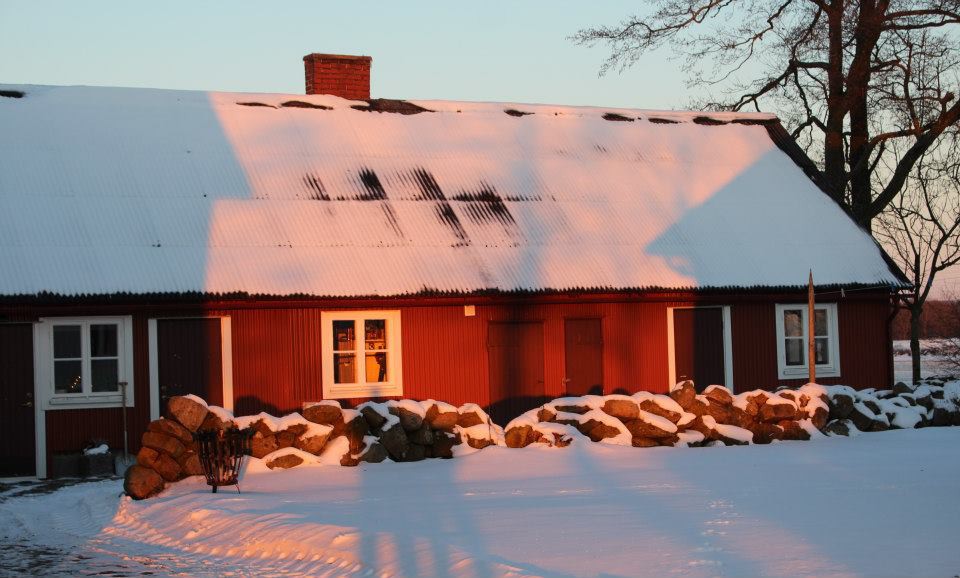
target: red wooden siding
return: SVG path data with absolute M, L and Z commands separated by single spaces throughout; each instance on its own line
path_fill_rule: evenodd
M 774 304 L 804 301 L 799 294 L 686 296 L 682 299 L 650 295 L 584 297 L 581 303 L 569 297 L 513 299 L 479 296 L 475 301 L 438 298 L 371 301 L 238 302 L 191 305 L 90 305 L 0 309 L 0 315 L 23 319 L 57 315 L 134 315 L 136 407 L 130 410 L 131 450 L 139 448 L 139 436 L 149 420 L 149 390 L 147 320 L 152 317 L 223 315 L 231 316 L 234 404 L 237 415 L 267 411 L 277 414 L 299 410 L 304 402 L 321 400 L 321 311 L 341 308 L 401 310 L 404 396 L 417 399 L 436 398 L 456 404 L 474 402 L 486 407 L 497 401 L 490 395 L 488 331 L 491 322 L 530 321 L 543 323 L 544 389 L 548 398 L 562 395 L 565 390 L 565 324 L 568 319 L 600 318 L 602 330 L 602 374 L 605 393 L 645 390 L 662 393 L 668 389 L 667 311 L 670 306 L 731 305 L 734 382 L 738 391 L 778 386 Z M 888 385 L 891 378 L 887 326 L 889 304 L 886 295 L 850 294 L 838 302 L 842 378 L 822 380 L 865 387 Z M 104 438 L 115 447 L 121 447 L 121 414 L 119 409 L 94 410 L 51 410 L 46 413 L 48 452 L 75 451 L 92 438 Z M 463 303 L 476 304 L 475 316 L 465 317 Z M 364 400 L 344 400 L 353 404 Z
M 837 307 L 840 354 L 840 378 L 821 378 L 816 381 L 825 384 L 846 384 L 860 388 L 889 386 L 892 378 L 890 360 L 890 339 L 887 321 L 890 313 L 890 306 L 886 299 L 873 297 L 860 299 L 849 298 L 839 301 Z M 778 385 L 798 386 L 806 383 L 805 379 L 779 380 L 777 372 L 777 348 L 775 303 L 740 303 L 731 308 L 733 347 L 734 381 L 738 392 L 758 388 L 770 389 Z M 781 299 L 777 303 L 804 303 L 803 298 Z

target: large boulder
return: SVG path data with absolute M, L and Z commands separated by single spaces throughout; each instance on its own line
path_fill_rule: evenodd
M 852 396 L 842 393 L 835 393 L 830 398 L 829 403 L 830 407 L 829 416 L 830 420 L 840 420 L 848 418 L 853 411 L 855 401 Z
M 300 434 L 304 432 L 306 428 L 302 426 L 302 428 L 291 427 L 280 431 L 276 432 L 275 436 L 277 441 L 277 445 L 278 449 L 289 448 L 294 446 Z
M 592 410 L 588 405 L 582 404 L 566 404 L 564 405 L 556 405 L 555 407 L 556 411 L 560 412 L 577 414 L 582 415 Z
M 809 418 L 817 429 L 823 430 L 829 419 L 829 412 L 827 408 L 818 406 L 811 413 L 808 408 L 807 413 Z
M 266 461 L 266 465 L 271 469 L 289 469 L 300 465 L 304 463 L 304 459 L 300 456 L 293 453 L 287 453 L 276 457 L 270 458 Z
M 474 411 L 465 411 L 467 412 L 460 413 L 458 418 L 457 425 L 462 428 L 467 428 L 484 423 L 485 422 L 479 413 Z
M 623 421 L 635 419 L 638 417 L 640 409 L 636 401 L 626 398 L 614 398 L 606 400 L 601 410 L 607 414 Z
M 447 433 L 442 430 L 435 432 L 432 450 L 434 457 L 447 459 L 453 457 L 453 448 L 458 442 L 458 437 L 454 434 Z
M 408 462 L 423 461 L 427 456 L 427 448 L 424 446 L 416 444 L 410 444 L 402 460 Z
M 879 431 L 883 431 L 889 428 L 889 425 L 885 418 L 881 419 L 880 416 L 873 412 L 866 404 L 854 404 L 848 418 L 853 422 L 857 429 L 864 432 Z
M 508 448 L 522 448 L 539 440 L 542 435 L 536 431 L 529 425 L 513 426 L 505 432 L 505 442 Z
M 783 439 L 784 429 L 777 424 L 765 422 L 755 422 L 749 427 L 741 425 L 739 426 L 754 432 L 754 443 L 759 444 L 768 444 L 775 440 Z
M 652 399 L 645 399 L 639 402 L 640 409 L 644 411 L 667 419 L 676 424 L 681 419 L 682 414 L 670 409 L 663 407 L 663 405 Z
M 770 397 L 770 394 L 762 391 L 754 391 L 756 392 L 746 394 L 746 406 L 744 411 L 749 415 L 756 418 L 760 413 L 760 409 L 767 401 Z
M 599 442 L 604 439 L 616 437 L 621 434 L 621 430 L 614 426 L 601 421 L 595 420 L 591 418 L 580 424 L 580 431 L 590 438 L 594 442 Z
M 216 430 L 225 430 L 235 425 L 230 421 L 224 421 L 219 415 L 209 410 L 204 420 L 199 427 L 197 431 Z
M 150 468 L 157 472 L 164 480 L 169 482 L 176 481 L 181 477 L 181 467 L 177 460 L 166 453 L 145 446 L 140 449 L 137 455 L 137 463 L 142 466 Z
M 168 399 L 167 415 L 178 422 L 191 432 L 196 432 L 206 418 L 208 411 L 207 406 L 189 397 L 181 396 L 175 396 Z
M 853 428 L 855 427 L 852 421 L 848 419 L 842 420 L 835 420 L 828 423 L 822 430 L 826 434 L 833 436 L 849 436 Z
M 625 422 L 625 426 L 633 438 L 646 438 L 653 439 L 670 437 L 676 434 L 676 428 L 671 429 L 663 427 L 665 424 L 647 421 L 643 419 L 635 419 Z
M 405 458 L 410 446 L 406 432 L 400 424 L 397 423 L 383 431 L 380 437 L 380 442 L 394 461 L 401 461 Z
M 343 435 L 349 440 L 350 453 L 357 454 L 364 448 L 364 438 L 370 431 L 368 423 L 361 413 L 354 411 L 352 417 L 338 426 L 335 426 L 331 436 Z
M 384 461 L 388 456 L 388 452 L 382 444 L 378 442 L 374 442 L 367 445 L 363 452 L 358 457 L 359 462 L 373 463 L 379 463 Z
M 142 445 L 168 454 L 175 459 L 182 455 L 186 450 L 186 446 L 179 440 L 175 437 L 161 433 L 147 430 L 143 435 L 141 439 Z
M 806 441 L 810 439 L 810 434 L 805 429 L 801 427 L 797 421 L 791 420 L 784 420 L 777 423 L 778 426 L 783 430 L 780 439 L 785 440 L 799 440 Z
M 387 418 L 371 406 L 364 406 L 359 410 L 368 424 L 370 431 L 378 431 L 387 423 Z
M 421 415 L 402 406 L 389 406 L 389 412 L 399 418 L 401 426 L 407 432 L 412 432 L 419 429 L 423 423 L 424 417 Z
M 774 423 L 786 420 L 794 420 L 797 416 L 797 409 L 795 404 L 783 398 L 771 397 L 767 402 L 762 405 L 759 410 L 758 419 L 763 422 Z
M 434 433 L 425 422 L 422 427 L 416 430 L 406 433 L 410 443 L 427 446 L 432 445 L 434 441 Z
M 693 402 L 697 394 L 695 387 L 692 381 L 685 381 L 670 392 L 669 396 L 685 410 L 689 411 L 689 407 Z
M 124 480 L 124 492 L 136 500 L 142 500 L 158 493 L 164 488 L 165 483 L 161 475 L 151 468 L 136 464 L 127 469 Z
M 442 411 L 439 404 L 434 404 L 426 411 L 425 420 L 433 430 L 452 432 L 458 421 L 460 416 L 456 410 L 450 411 Z
M 311 422 L 323 425 L 337 426 L 343 423 L 343 415 L 340 406 L 324 403 L 318 403 L 307 407 L 302 413 L 304 418 Z
M 632 437 L 632 446 L 641 448 L 656 447 L 660 445 L 659 441 L 655 439 L 642 437 Z
M 710 399 L 705 405 L 703 415 L 708 415 L 714 418 L 719 423 L 733 423 L 734 419 L 733 414 L 734 409 L 731 405 L 718 402 Z M 692 407 L 696 407 L 697 403 L 696 401 Z
M 171 419 L 162 418 L 153 421 L 148 424 L 147 430 L 151 432 L 160 433 L 177 439 L 185 446 L 189 446 L 193 440 L 192 433 L 179 423 Z
M 258 458 L 263 458 L 269 454 L 279 449 L 276 436 L 271 434 L 264 436 L 261 432 L 257 431 L 251 439 L 251 456 Z
M 188 451 L 182 455 L 177 461 L 180 466 L 182 476 L 191 476 L 202 475 L 204 474 L 201 462 L 197 453 L 193 451 Z
M 705 390 L 703 395 L 709 399 L 713 403 L 730 406 L 733 402 L 733 397 L 730 391 L 726 388 L 720 385 L 711 385 Z
M 332 430 L 329 430 L 324 433 L 314 430 L 314 433 L 306 432 L 298 437 L 295 441 L 294 447 L 301 450 L 314 455 L 320 455 L 328 440 Z

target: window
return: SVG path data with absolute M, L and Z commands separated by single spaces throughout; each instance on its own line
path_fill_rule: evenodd
M 784 305 L 776 305 L 778 365 L 779 379 L 803 378 L 809 374 L 808 363 L 808 308 L 806 304 Z M 837 328 L 837 314 L 836 303 L 814 305 L 814 340 L 816 372 L 818 377 L 840 377 L 839 352 L 839 340 Z
M 323 395 L 325 399 L 337 399 L 355 397 L 372 397 L 402 395 L 401 351 L 400 346 L 400 311 L 343 311 L 322 313 Z
M 122 401 L 121 382 L 127 382 L 128 405 L 132 406 L 133 393 L 132 372 L 132 330 L 130 318 L 118 317 L 88 318 L 50 318 L 41 320 L 37 325 L 37 370 L 44 407 L 106 407 L 119 405 Z

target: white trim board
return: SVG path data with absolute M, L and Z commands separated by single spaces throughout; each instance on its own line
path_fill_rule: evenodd
M 229 411 L 233 411 L 234 406 L 233 387 L 232 338 L 232 325 L 230 316 L 193 316 L 189 317 L 164 317 L 148 319 L 148 349 L 150 404 L 150 419 L 155 420 L 161 417 L 159 382 L 157 325 L 158 320 L 215 319 L 220 319 L 221 339 L 221 371 L 223 402 L 223 407 Z
M 724 384 L 730 391 L 734 391 L 733 366 L 732 337 L 731 306 L 727 305 L 718 305 L 714 306 L 667 306 L 667 338 L 668 360 L 668 391 L 672 391 L 677 386 L 674 322 L 673 312 L 677 309 L 714 308 L 722 308 L 724 362 Z
M 41 379 L 37 370 L 41 362 L 40 355 L 40 337 L 36 323 L 32 323 L 33 345 L 34 388 L 35 436 L 35 473 L 37 478 L 47 478 L 45 410 L 41 401 Z

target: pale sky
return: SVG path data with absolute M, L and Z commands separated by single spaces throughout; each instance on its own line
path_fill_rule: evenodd
M 590 49 L 574 45 L 566 38 L 584 26 L 615 22 L 643 4 L 635 1 L 588 2 L 564 0 L 501 2 L 406 1 L 402 2 L 246 1 L 185 1 L 139 2 L 111 0 L 92 2 L 41 0 L 2 0 L 0 14 L 0 82 L 15 83 L 110 85 L 212 90 L 303 93 L 303 55 L 314 51 L 373 56 L 372 89 L 374 97 L 533 102 L 651 108 L 682 108 L 688 99 L 677 63 L 658 57 L 647 58 L 629 72 L 598 78 L 598 70 L 607 52 L 601 47 Z

